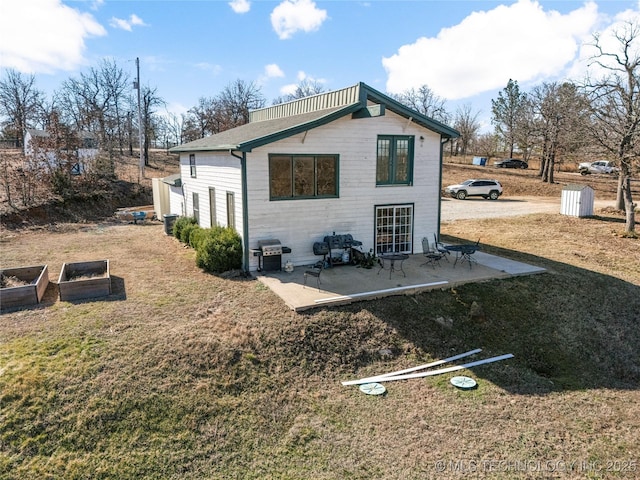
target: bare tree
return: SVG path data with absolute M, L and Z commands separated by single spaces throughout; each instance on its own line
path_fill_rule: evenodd
M 141 108 L 144 137 L 144 162 L 145 166 L 149 166 L 149 148 L 151 139 L 155 137 L 155 128 L 156 124 L 155 115 L 155 108 L 166 104 L 164 100 L 157 94 L 157 88 L 151 88 L 147 86 L 142 88 L 141 103 Z
M 247 83 L 238 79 L 226 87 L 217 98 L 219 107 L 218 114 L 219 129 L 217 133 L 248 123 L 250 110 L 262 108 L 266 105 L 266 101 L 259 88 L 252 82 Z
M 482 156 L 488 158 L 497 157 L 499 150 L 499 139 L 496 133 L 486 133 L 479 136 L 476 143 L 476 152 Z
M 464 104 L 463 106 L 459 106 L 456 111 L 454 124 L 454 128 L 460 133 L 460 137 L 456 141 L 459 146 L 457 149 L 462 155 L 466 155 L 468 147 L 474 143 L 481 125 L 478 121 L 479 111 L 473 112 L 471 104 Z
M 199 97 L 197 105 L 188 110 L 186 118 L 185 129 L 185 140 L 189 141 L 208 136 L 220 132 L 219 117 L 221 116 L 218 112 L 220 109 L 218 99 L 210 97 Z
M 129 77 L 114 61 L 104 60 L 98 68 L 90 68 L 88 72 L 80 74 L 80 78 L 72 78 L 64 81 L 61 88 L 56 94 L 56 101 L 62 113 L 64 122 L 79 131 L 84 131 L 97 133 L 101 148 L 111 151 L 116 147 L 122 154 L 124 146 L 124 134 L 128 132 L 128 113 L 134 109 L 132 96 L 129 87 L 131 83 Z
M 584 87 L 591 102 L 592 127 L 590 131 L 592 139 L 606 152 L 615 158 L 620 167 L 617 201 L 617 207 L 626 211 L 625 231 L 632 233 L 635 229 L 635 216 L 631 188 L 631 176 L 640 154 L 640 25 L 632 22 L 628 22 L 613 33 L 619 50 L 606 52 L 599 36 L 595 36 L 593 45 L 597 51 L 591 59 L 591 66 L 596 65 L 606 72 L 600 79 L 588 79 Z
M 12 69 L 7 69 L 5 78 L 0 81 L 0 115 L 7 117 L 7 122 L 11 127 L 14 132 L 15 138 L 15 146 L 20 147 L 24 145 L 24 133 L 26 128 L 30 127 L 30 122 L 37 118 L 40 106 L 44 98 L 44 94 L 35 87 L 35 75 L 24 75 Z
M 492 121 L 496 127 L 496 131 L 503 141 L 509 153 L 509 158 L 513 157 L 514 148 L 517 142 L 517 134 L 518 122 L 521 115 L 526 95 L 520 91 L 517 81 L 510 79 L 507 85 L 498 95 L 498 99 L 492 99 Z
M 446 109 L 446 100 L 435 94 L 427 85 L 423 85 L 416 90 L 413 88 L 399 94 L 391 95 L 391 97 L 412 109 L 428 117 L 444 123 L 448 123 L 450 119 L 450 115 Z
M 537 142 L 542 151 L 540 155 L 541 161 L 539 174 L 543 182 L 554 183 L 554 165 L 567 154 L 577 152 L 583 145 L 584 141 L 585 123 L 587 119 L 588 103 L 585 97 L 578 92 L 578 88 L 572 83 L 566 82 L 561 84 L 554 82 L 540 85 L 535 87 L 528 96 L 527 103 L 531 106 L 527 110 L 533 113 L 532 121 L 535 126 L 537 134 Z

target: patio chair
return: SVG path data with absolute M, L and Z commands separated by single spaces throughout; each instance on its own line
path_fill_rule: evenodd
M 446 256 L 446 253 L 442 253 L 438 251 L 435 247 L 430 244 L 428 238 L 424 237 L 422 240 L 423 251 L 423 255 L 426 260 L 421 266 L 429 264 L 435 269 L 436 264 L 440 266 L 439 260 L 445 256 Z
M 433 234 L 434 240 L 434 247 L 437 252 L 442 253 L 444 258 L 449 262 L 448 256 L 450 255 L 450 251 L 446 249 L 446 248 L 443 243 L 438 241 L 435 233 Z
M 324 269 L 325 265 L 325 261 L 323 260 L 318 262 L 304 272 L 304 277 L 303 288 L 305 288 L 307 283 L 307 277 L 311 276 L 316 278 L 318 291 L 320 291 L 320 286 L 321 282 L 320 278 L 321 274 Z
M 480 248 L 480 238 L 474 243 L 472 244 L 462 245 L 462 247 L 460 259 L 460 263 L 462 263 L 466 260 L 469 264 L 470 270 L 473 262 L 477 264 L 477 260 L 473 256 Z

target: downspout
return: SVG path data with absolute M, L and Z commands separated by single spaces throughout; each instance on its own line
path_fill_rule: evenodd
M 241 189 L 243 220 L 243 231 L 242 235 L 243 243 L 243 262 L 242 269 L 245 274 L 249 274 L 249 233 L 248 216 L 247 179 L 246 156 L 246 152 L 242 152 L 242 156 L 239 156 L 231 150 L 228 152 L 234 157 L 240 160 L 241 166 Z
M 441 198 L 442 186 L 443 164 L 443 153 L 444 147 L 451 139 L 450 137 L 444 138 L 444 140 L 441 136 L 440 150 L 439 155 L 440 169 L 439 178 L 438 201 L 438 210 L 437 233 L 437 241 L 440 241 L 440 236 L 441 214 Z

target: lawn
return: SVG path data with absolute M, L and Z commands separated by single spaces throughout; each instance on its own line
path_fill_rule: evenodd
M 8 312 L 0 316 L 0 479 L 354 479 L 487 478 L 639 478 L 640 466 L 640 240 L 620 237 L 622 217 L 600 212 L 595 218 L 580 219 L 556 215 L 533 215 L 507 219 L 455 222 L 441 227 L 446 239 L 481 239 L 487 251 L 545 267 L 549 273 L 297 313 L 256 280 L 206 275 L 194 265 L 194 252 L 164 234 L 162 224 L 86 223 L 1 231 L 0 266 L 49 265 L 50 279 L 55 280 L 64 262 L 109 259 L 114 293 L 103 300 L 60 302 L 52 284 L 41 307 Z M 340 381 L 409 367 L 480 347 L 481 358 L 513 352 L 513 359 L 446 375 L 388 383 L 385 396 L 367 396 Z M 478 381 L 476 390 L 458 391 L 448 380 L 462 373 Z

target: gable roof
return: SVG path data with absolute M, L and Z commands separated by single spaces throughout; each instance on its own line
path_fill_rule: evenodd
M 455 129 L 419 113 L 363 83 L 359 83 L 354 86 L 301 99 L 250 112 L 250 123 L 223 132 L 171 148 L 170 152 L 174 153 L 204 151 L 226 151 L 231 150 L 248 152 L 255 148 L 305 131 L 331 122 L 347 115 L 368 114 L 370 103 L 378 105 L 381 113 L 386 109 L 439 134 L 445 138 L 455 138 L 460 135 Z

